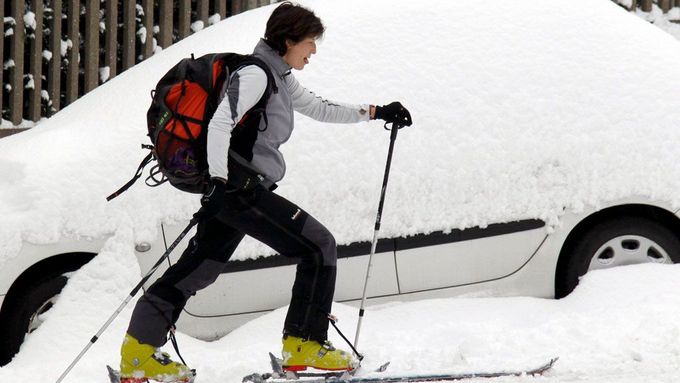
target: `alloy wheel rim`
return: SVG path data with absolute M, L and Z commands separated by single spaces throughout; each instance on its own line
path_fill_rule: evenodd
M 589 270 L 604 269 L 619 266 L 646 263 L 673 263 L 670 257 L 664 248 L 654 241 L 646 237 L 639 235 L 623 235 L 611 239 L 601 246 L 593 255 L 589 266 Z
M 56 302 L 58 298 L 59 294 L 57 294 L 42 304 L 32 315 L 29 321 L 27 332 L 29 334 L 36 330 L 36 329 L 40 327 L 45 320 L 41 316 L 51 309 Z

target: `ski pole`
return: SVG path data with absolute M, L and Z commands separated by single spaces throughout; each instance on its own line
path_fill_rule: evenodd
M 358 349 L 358 343 L 362 321 L 364 314 L 364 308 L 367 292 L 367 287 L 370 276 L 370 272 L 372 265 L 372 259 L 376 250 L 378 235 L 380 229 L 382 213 L 391 164 L 394 146 L 398 131 L 402 126 L 396 122 L 392 124 L 390 139 L 390 142 L 385 170 L 378 209 L 369 259 L 363 291 L 354 343 L 354 347 Z M 361 357 L 356 351 L 357 357 Z M 385 129 L 388 129 L 385 123 Z
M 122 311 L 124 308 L 155 272 L 186 235 L 198 222 L 198 218 L 192 218 L 188 225 L 180 234 L 174 242 L 170 246 L 161 257 L 133 289 L 127 297 L 94 336 L 58 379 L 55 383 L 60 383 L 70 372 L 90 348 L 94 344 L 113 321 Z

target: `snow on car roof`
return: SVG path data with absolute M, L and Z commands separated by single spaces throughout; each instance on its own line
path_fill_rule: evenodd
M 304 1 L 327 24 L 326 34 L 306 70 L 294 73 L 303 85 L 328 99 L 352 103 L 385 104 L 398 99 L 412 111 L 414 125 L 398 133 L 380 236 L 390 237 L 531 218 L 555 224 L 565 208 L 574 210 L 633 195 L 650 196 L 680 206 L 680 167 L 676 166 L 680 145 L 680 65 L 680 46 L 671 36 L 607 1 L 540 2 L 524 0 L 510 2 L 372 1 L 346 0 L 342 2 Z M 159 78 L 181 58 L 219 51 L 252 52 L 273 7 L 265 7 L 226 20 L 193 35 L 108 82 L 29 131 L 0 140 L 0 259 L 16 254 L 22 240 L 46 244 L 64 237 L 100 237 L 131 226 L 136 240 L 154 239 L 158 222 L 182 223 L 198 208 L 198 197 L 175 191 L 170 185 L 150 189 L 141 182 L 109 204 L 104 198 L 128 180 L 145 154 L 139 143 L 147 143 L 145 121 L 151 90 Z M 320 123 L 296 114 L 296 131 L 282 148 L 289 169 L 277 192 L 291 199 L 324 223 L 335 235 L 339 244 L 370 240 L 389 140 L 379 121 L 345 126 Z M 239 249 L 236 259 L 270 251 L 250 240 Z

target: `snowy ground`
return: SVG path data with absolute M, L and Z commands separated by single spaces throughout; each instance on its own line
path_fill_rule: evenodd
M 590 273 L 572 295 L 560 301 L 529 298 L 464 298 L 431 300 L 412 303 L 395 303 L 371 308 L 366 312 L 359 349 L 367 355 L 363 366 L 373 367 L 386 360 L 393 361 L 389 371 L 396 373 L 461 372 L 533 366 L 555 356 L 561 357 L 553 370 L 540 377 L 501 378 L 493 382 L 662 382 L 677 382 L 680 377 L 680 290 L 680 266 L 641 265 Z M 0 381 L 25 382 L 50 382 L 55 380 L 115 309 L 133 284 L 135 276 L 125 272 L 134 267 L 132 255 L 121 257 L 122 249 L 109 249 L 75 276 L 66 288 L 58 305 L 49 314 L 49 320 L 30 337 L 15 360 L 0 370 Z M 281 309 L 247 324 L 216 342 L 203 342 L 180 334 L 178 338 L 183 355 L 191 366 L 199 371 L 197 382 L 238 383 L 244 375 L 268 369 L 267 351 L 280 352 L 280 330 L 286 310 Z M 107 382 L 104 365 L 118 363 L 117 353 L 131 310 L 128 306 L 64 382 Z M 339 325 L 347 334 L 353 335 L 357 316 L 356 308 L 336 304 L 334 312 L 341 317 Z M 342 346 L 342 340 L 333 333 L 332 338 L 337 346 Z M 112 273 L 102 273 L 107 267 Z
M 680 80 L 678 42 L 606 0 L 545 3 L 528 1 L 464 4 L 434 0 L 425 13 L 414 1 L 401 1 L 402 7 L 389 7 L 390 1 L 352 1 L 352 17 L 342 17 L 347 8 L 339 2 L 307 1 L 329 24 L 329 32 L 312 64 L 299 78 L 328 97 L 361 101 L 402 99 L 414 111 L 414 127 L 401 134 L 383 225 L 385 235 L 411 234 L 416 230 L 439 230 L 516 218 L 538 217 L 555 222 L 566 206 L 572 209 L 636 193 L 680 203 L 677 163 L 679 104 Z M 65 236 L 84 237 L 115 233 L 95 260 L 74 275 L 42 327 L 29 337 L 16 359 L 0 370 L 0 382 L 53 382 L 135 285 L 141 275 L 132 248 L 134 241 L 152 236 L 159 220 L 184 219 L 197 209 L 197 198 L 181 197 L 166 188 L 152 191 L 139 184 L 115 205 L 105 205 L 103 198 L 131 175 L 139 159 L 149 90 L 161 73 L 193 47 L 197 52 L 250 49 L 266 20 L 267 10 L 262 8 L 207 29 L 203 32 L 234 36 L 227 45 L 218 37 L 203 42 L 199 33 L 166 51 L 172 59 L 148 59 L 135 74 L 119 76 L 35 129 L 0 142 L 0 208 L 4 218 L 0 233 L 0 262 L 15 256 L 22 240 L 49 244 Z M 499 379 L 495 382 L 677 382 L 680 378 L 680 268 L 647 265 L 589 274 L 572 296 L 560 301 L 523 298 L 450 299 L 386 305 L 369 309 L 360 340 L 367 367 L 391 359 L 393 372 L 471 371 L 532 366 L 558 355 L 561 361 L 546 376 Z M 345 242 L 370 236 L 384 155 L 385 134 L 377 122 L 348 129 L 329 128 L 302 118 L 286 151 L 291 171 L 281 192 L 309 207 Z M 242 375 L 268 368 L 267 351 L 278 351 L 284 308 L 247 324 L 217 342 L 207 343 L 180 334 L 179 341 L 188 363 L 199 371 L 199 382 L 240 382 Z M 128 306 L 65 382 L 106 382 L 104 365 L 118 363 L 118 351 L 133 305 Z M 356 309 L 336 304 L 344 331 L 353 335 Z M 416 23 L 424 35 L 413 34 L 407 19 L 421 14 L 428 22 Z M 382 70 L 375 73 L 353 57 L 371 57 Z M 392 42 L 394 19 L 409 37 Z M 87 162 L 103 156 L 111 161 L 94 169 Z M 341 81 L 316 68 L 332 67 Z M 622 43 L 621 30 L 636 32 Z M 379 45 L 356 44 L 377 37 Z M 400 50 L 398 59 L 393 56 L 394 47 L 417 47 Z M 68 162 L 52 161 L 68 152 Z M 304 179 L 315 179 L 311 193 Z M 99 146 L 82 145 L 97 137 Z M 336 203 L 347 210 L 338 216 Z M 25 138 L 30 146 L 16 146 Z M 248 36 L 235 36 L 235 28 Z

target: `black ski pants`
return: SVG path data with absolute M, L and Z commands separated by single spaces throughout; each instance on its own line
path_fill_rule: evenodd
M 138 301 L 133 312 L 128 332 L 142 343 L 159 347 L 166 342 L 168 330 L 177 320 L 189 297 L 213 283 L 224 270 L 230 257 L 246 234 L 266 244 L 282 255 L 299 259 L 290 305 L 284 325 L 284 334 L 322 341 L 327 339 L 328 320 L 335 288 L 337 253 L 335 239 L 323 225 L 303 210 L 286 199 L 262 187 L 257 187 L 254 191 L 226 194 L 225 208 L 215 217 L 199 222 L 196 234 L 178 261 L 167 270 L 145 293 Z

